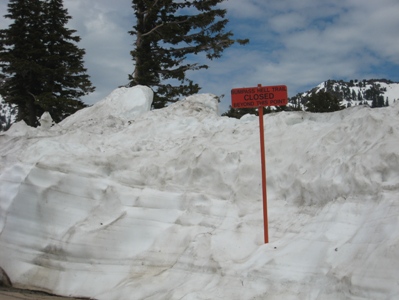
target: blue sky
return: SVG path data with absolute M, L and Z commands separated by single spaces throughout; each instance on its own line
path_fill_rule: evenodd
M 233 88 L 263 85 L 287 85 L 290 97 L 307 90 L 328 79 L 355 79 L 386 78 L 399 82 L 399 0 L 393 0 L 257 0 L 228 0 L 221 5 L 228 10 L 227 17 L 230 21 L 227 29 L 234 31 L 236 38 L 248 38 L 252 41 L 246 46 L 234 46 L 226 50 L 221 59 L 206 62 L 211 68 L 190 73 L 189 76 L 202 86 L 201 92 L 219 95 L 225 94 L 220 106 L 220 112 L 227 110 L 231 100 L 229 91 Z M 77 35 L 83 38 L 78 46 L 86 50 L 85 65 L 93 83 L 96 87 L 96 92 L 81 99 L 91 105 L 104 98 L 114 89 L 128 82 L 128 74 L 133 72 L 134 65 L 129 53 L 133 48 L 134 38 L 127 33 L 134 25 L 134 13 L 131 7 L 131 0 L 64 0 L 64 5 L 72 18 L 67 27 L 77 30 Z M 0 0 L 0 11 L 6 12 L 8 0 Z M 0 28 L 6 28 L 10 20 L 0 17 Z M 203 57 L 199 56 L 198 60 L 203 62 Z

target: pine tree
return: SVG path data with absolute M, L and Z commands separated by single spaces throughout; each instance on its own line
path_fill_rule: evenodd
M 250 114 L 257 115 L 258 113 L 256 108 L 236 108 L 236 109 L 231 106 L 229 106 L 229 110 L 222 114 L 222 116 L 226 116 L 232 118 L 240 119 L 243 116 L 247 114 Z
M 370 107 L 374 108 L 378 107 L 378 103 L 376 98 L 375 97 L 372 101 L 372 106 Z
M 383 107 L 385 105 L 384 101 L 384 97 L 382 96 L 378 96 L 377 99 L 377 107 Z
M 358 97 L 357 95 L 358 99 L 359 100 L 361 100 L 359 101 L 363 100 L 363 97 L 360 90 L 358 92 Z
M 136 37 L 135 47 L 131 54 L 135 64 L 135 71 L 129 76 L 130 86 L 145 85 L 152 87 L 155 91 L 154 102 L 154 108 L 164 107 L 169 102 L 177 101 L 180 96 L 185 96 L 197 93 L 200 89 L 199 85 L 186 77 L 186 72 L 194 70 L 207 69 L 207 65 L 203 64 L 186 62 L 187 57 L 204 53 L 209 60 L 221 57 L 222 52 L 236 42 L 246 44 L 249 40 L 232 40 L 233 32 L 225 32 L 225 27 L 228 21 L 225 17 L 226 10 L 215 7 L 225 0 L 209 0 L 205 1 L 191 0 L 178 1 L 168 0 L 132 0 L 136 18 L 136 24 L 129 33 Z
M 352 90 L 352 99 L 355 100 L 359 100 L 357 99 L 357 95 L 355 91 L 356 90 Z
M 331 112 L 343 109 L 343 106 L 341 106 L 339 99 L 330 93 L 323 91 L 321 91 L 317 93 L 314 93 L 309 97 L 307 102 L 305 103 L 306 109 L 307 111 L 314 112 Z
M 80 99 L 80 97 L 94 91 L 83 64 L 84 50 L 78 48 L 75 43 L 79 42 L 80 38 L 72 35 L 77 31 L 67 29 L 65 26 L 70 18 L 61 0 L 10 0 L 8 6 L 8 14 L 4 16 L 15 21 L 6 29 L 1 31 L 0 42 L 1 48 L 0 57 L 2 72 L 7 76 L 1 92 L 5 100 L 18 106 L 18 120 L 24 120 L 28 125 L 35 126 L 39 125 L 38 119 L 44 111 L 49 111 L 53 119 L 58 122 L 78 110 L 86 106 Z
M 44 8 L 46 32 L 47 57 L 45 64 L 47 71 L 46 87 L 41 102 L 42 107 L 52 115 L 54 121 L 58 122 L 82 108 L 86 106 L 79 98 L 86 95 L 94 90 L 87 74 L 83 64 L 83 57 L 86 52 L 75 45 L 82 39 L 75 35 L 76 30 L 67 29 L 66 25 L 71 18 L 66 9 L 64 9 L 62 0 L 47 0 L 44 4 Z
M 35 95 L 37 94 L 40 88 L 39 75 L 45 72 L 38 63 L 39 59 L 44 56 L 45 52 L 44 45 L 39 41 L 43 35 L 42 28 L 41 4 L 39 1 L 31 0 L 20 1 L 16 0 L 11 0 L 8 5 L 8 13 L 4 17 L 13 19 L 14 23 L 10 25 L 9 29 L 1 30 L 1 43 L 0 61 L 3 74 L 12 74 L 12 77 L 8 77 L 3 85 L 1 91 L 5 101 L 9 103 L 15 103 L 18 107 L 18 120 L 24 120 L 29 124 L 36 124 L 36 112 L 38 108 Z

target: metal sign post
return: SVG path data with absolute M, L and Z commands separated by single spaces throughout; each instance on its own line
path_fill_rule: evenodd
M 263 108 L 261 105 L 258 109 L 259 120 L 260 140 L 261 165 L 262 181 L 262 188 L 263 208 L 264 230 L 264 239 L 265 243 L 269 243 L 268 230 L 268 222 L 267 199 L 267 194 L 266 171 L 266 164 L 265 145 L 264 136 L 263 113 Z
M 265 243 L 269 243 L 268 228 L 267 194 L 266 173 L 266 156 L 264 136 L 263 113 L 263 106 L 278 106 L 287 105 L 288 101 L 288 94 L 286 85 L 274 86 L 261 86 L 260 84 L 256 87 L 231 89 L 232 103 L 232 108 L 253 108 L 258 107 L 260 138 L 261 169 L 262 177 L 262 188 L 263 208 L 264 230 L 264 239 Z

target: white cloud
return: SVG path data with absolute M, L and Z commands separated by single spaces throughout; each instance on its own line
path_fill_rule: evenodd
M 265 10 L 263 10 L 265 1 L 259 0 L 251 0 L 247 1 L 237 0 L 230 0 L 222 3 L 221 7 L 226 8 L 231 16 L 238 18 L 245 19 L 251 19 L 255 18 L 257 19 L 265 15 L 264 14 Z
M 399 18 L 395 17 L 399 3 L 393 3 L 389 0 L 376 3 L 368 3 L 357 1 L 347 2 L 285 1 L 280 1 L 274 5 L 270 2 L 271 16 L 275 7 L 274 14 L 267 23 L 270 27 L 263 30 L 267 31 L 272 30 L 276 33 L 273 39 L 269 39 L 268 44 L 274 43 L 279 46 L 277 51 L 265 52 L 271 59 L 266 59 L 263 65 L 269 67 L 260 69 L 266 69 L 276 74 L 288 74 L 309 73 L 321 75 L 320 81 L 333 77 L 344 77 L 359 73 L 379 64 L 383 60 L 387 59 L 394 63 L 398 63 L 397 48 L 399 43 L 398 34 L 396 30 L 399 26 Z M 291 3 L 284 12 L 283 8 L 284 4 Z M 277 56 L 278 63 L 273 63 Z M 312 72 L 306 71 L 310 69 L 314 70 Z M 303 80 L 301 76 L 297 81 Z M 270 66 L 279 66 L 274 68 Z
M 274 31 L 282 33 L 299 30 L 300 29 L 304 28 L 307 23 L 308 23 L 306 17 L 297 13 L 286 13 L 288 14 L 284 14 L 278 15 L 270 20 L 269 23 Z
M 130 56 L 130 52 L 133 46 L 134 38 L 127 33 L 132 29 L 134 17 L 134 12 L 131 6 L 131 1 L 127 0 L 120 1 L 94 0 L 66 0 L 64 4 L 72 18 L 70 25 L 79 32 L 77 33 L 82 39 L 79 46 L 86 50 L 85 63 L 92 81 L 96 88 L 96 92 L 84 98 L 85 102 L 92 104 L 102 99 L 114 89 L 120 86 L 128 83 L 128 74 L 133 72 L 134 66 Z

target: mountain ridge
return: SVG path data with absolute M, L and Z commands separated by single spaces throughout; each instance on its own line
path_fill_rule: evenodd
M 306 102 L 308 97 L 315 93 L 322 91 L 331 93 L 339 99 L 342 105 L 346 108 L 357 105 L 368 105 L 371 107 L 378 107 L 389 106 L 390 103 L 395 102 L 399 99 L 399 82 L 395 82 L 387 79 L 371 79 L 367 80 L 365 79 L 358 81 L 357 79 L 348 81 L 340 80 L 332 80 L 330 79 L 321 83 L 315 87 L 303 93 L 299 93 L 295 96 L 290 98 L 289 103 L 296 105 L 302 105 Z

